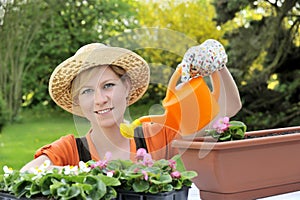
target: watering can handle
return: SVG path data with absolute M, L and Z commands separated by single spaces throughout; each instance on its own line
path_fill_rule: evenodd
M 217 70 L 216 72 L 212 73 L 211 78 L 212 78 L 212 82 L 213 88 L 212 95 L 218 102 L 220 95 L 220 75 Z M 171 77 L 168 85 L 167 94 L 166 96 L 168 96 L 168 94 L 169 90 L 173 91 L 176 90 L 177 81 L 180 79 L 182 72 L 182 66 L 179 66 L 173 74 L 172 77 Z
M 163 103 L 164 105 L 164 102 L 168 102 L 172 97 L 174 93 L 177 89 L 176 88 L 178 80 L 181 78 L 182 70 L 182 68 L 183 67 L 179 66 L 172 75 L 169 81 L 167 89 L 165 99 L 164 97 Z
M 175 90 L 176 90 L 177 81 L 180 79 L 182 71 L 182 67 L 180 65 L 175 71 L 171 77 L 168 85 L 168 90 L 174 91 Z
M 212 84 L 213 88 L 212 95 L 218 102 L 220 95 L 220 74 L 217 70 L 216 72 L 212 73 L 211 77 L 212 79 Z

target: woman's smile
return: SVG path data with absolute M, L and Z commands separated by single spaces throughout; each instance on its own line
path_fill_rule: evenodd
M 108 108 L 100 110 L 94 111 L 94 113 L 102 115 L 102 114 L 106 114 L 110 112 L 115 108 L 113 107 L 109 108 Z

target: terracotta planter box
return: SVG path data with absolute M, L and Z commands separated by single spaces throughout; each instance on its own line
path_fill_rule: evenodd
M 193 180 L 196 185 L 200 190 L 201 200 L 248 200 L 280 194 L 296 191 L 300 189 L 300 126 L 294 127 L 247 132 L 245 137 L 251 137 L 279 134 L 275 136 L 261 137 L 236 141 L 224 142 L 204 142 L 199 138 L 192 141 L 186 140 L 177 140 L 172 143 L 173 147 L 179 148 L 179 152 L 182 154 L 182 158 L 188 170 L 196 170 L 199 176 Z M 280 135 L 287 132 L 294 133 L 292 134 Z

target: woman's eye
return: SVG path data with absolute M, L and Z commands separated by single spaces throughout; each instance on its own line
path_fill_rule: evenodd
M 83 89 L 80 94 L 88 94 L 94 91 L 91 89 Z
M 113 83 L 108 83 L 104 85 L 104 87 L 105 89 L 113 87 L 115 84 Z

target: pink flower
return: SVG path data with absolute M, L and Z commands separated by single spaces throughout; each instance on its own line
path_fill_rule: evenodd
M 171 173 L 171 177 L 174 178 L 180 178 L 181 176 L 180 172 L 179 171 L 175 171 Z
M 147 182 L 148 178 L 148 173 L 144 170 L 142 170 L 142 174 L 144 175 L 144 178 Z
M 108 161 L 106 160 L 100 160 L 95 163 L 91 165 L 91 167 L 92 169 L 98 167 L 101 169 L 105 168 L 107 165 Z
M 229 118 L 227 117 L 223 117 L 225 118 L 221 118 L 217 120 L 213 126 L 214 130 L 215 128 L 218 133 L 222 133 L 227 130 L 228 130 L 229 125 L 230 126 L 229 122 Z
M 145 154 L 143 159 L 143 163 L 142 161 L 143 165 L 150 167 L 152 167 L 154 163 L 154 160 L 153 162 L 152 158 L 150 154 Z
M 139 160 L 143 160 L 145 155 L 147 154 L 147 151 L 143 148 L 139 148 L 136 153 L 136 158 L 139 162 Z
M 139 168 L 135 168 L 133 171 L 134 173 L 138 173 L 140 169 Z
M 103 169 L 107 167 L 108 162 L 111 158 L 112 156 L 111 152 L 106 152 L 106 153 L 103 160 L 100 160 L 93 164 L 92 163 L 90 167 L 93 168 L 91 169 L 98 167 L 101 169 Z
M 223 119 L 223 123 L 228 124 L 229 124 L 229 117 L 224 117 Z
M 175 161 L 171 159 L 169 161 L 168 159 L 169 165 L 170 168 L 171 166 L 171 169 L 176 169 L 176 161 Z

